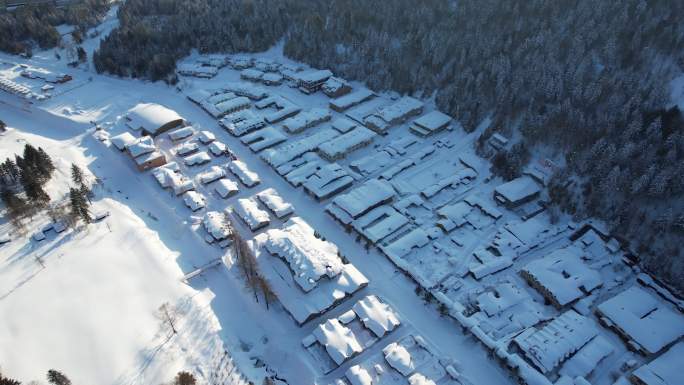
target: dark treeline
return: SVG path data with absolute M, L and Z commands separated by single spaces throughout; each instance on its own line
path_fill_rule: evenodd
M 542 146 L 556 149 L 564 167 L 553 180 L 550 197 L 563 209 L 576 217 L 600 216 L 620 234 L 632 241 L 644 260 L 645 266 L 684 290 L 684 216 L 680 202 L 684 188 L 684 136 L 681 113 L 669 107 L 669 82 L 683 71 L 684 54 L 684 2 L 657 0 L 594 1 L 588 0 L 463 0 L 387 1 L 357 0 L 235 0 L 231 1 L 129 0 L 120 9 L 121 28 L 105 40 L 95 61 L 100 71 L 159 79 L 173 75 L 173 62 L 194 47 L 205 53 L 264 50 L 284 35 L 286 55 L 317 67 L 328 68 L 346 78 L 364 81 L 373 89 L 434 96 L 438 106 L 458 119 L 471 132 L 488 116 L 492 123 L 482 134 L 481 143 L 495 131 L 521 139 L 508 152 L 494 156 L 494 172 L 508 179 L 516 176 L 530 156 L 530 149 Z M 491 155 L 481 146 L 482 155 Z
M 171 0 L 132 0 L 125 3 L 119 10 L 120 27 L 111 33 L 103 42 L 93 58 L 97 70 L 125 76 L 172 80 L 176 60 L 190 53 L 194 47 L 202 52 L 215 52 L 258 51 L 267 49 L 283 36 L 287 27 L 288 1 L 266 0 L 205 0 L 193 1 Z
M 56 47 L 61 42 L 61 37 L 55 26 L 66 24 L 77 26 L 78 33 L 82 35 L 88 27 L 95 25 L 104 15 L 109 7 L 109 0 L 86 0 L 81 3 L 58 7 L 50 3 L 23 6 L 9 12 L 0 12 L 0 50 L 14 54 L 31 53 L 31 48 L 35 43 L 42 49 Z

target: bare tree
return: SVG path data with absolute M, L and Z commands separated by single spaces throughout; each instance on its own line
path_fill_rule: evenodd
M 178 333 L 176 326 L 177 321 L 180 316 L 180 312 L 176 307 L 167 302 L 165 302 L 160 306 L 154 316 L 158 319 L 173 332 L 174 335 Z

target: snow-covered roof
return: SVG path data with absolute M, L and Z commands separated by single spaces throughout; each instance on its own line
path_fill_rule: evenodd
M 242 198 L 237 200 L 233 207 L 233 212 L 237 214 L 247 225 L 253 231 L 265 226 L 269 224 L 270 221 L 269 214 L 265 211 L 259 208 L 257 202 L 251 198 Z
M 110 138 L 110 142 L 117 148 L 122 151 L 126 149 L 127 146 L 135 142 L 136 140 L 135 136 L 130 133 L 130 132 L 126 131 Z
M 371 210 L 351 223 L 355 230 L 362 234 L 372 242 L 377 243 L 404 226 L 409 223 L 409 219 L 389 205 L 383 205 Z
M 353 310 L 359 317 L 364 324 L 366 328 L 370 329 L 378 338 L 393 330 L 400 325 L 400 321 L 397 315 L 391 307 L 385 303 L 381 302 L 378 297 L 373 294 L 362 299 L 353 306 Z
M 300 288 L 306 292 L 310 291 L 316 287 L 320 279 L 324 276 L 333 278 L 342 272 L 343 264 L 338 254 L 337 246 L 330 242 L 321 240 L 314 235 L 314 230 L 305 221 L 297 216 L 288 220 L 281 229 L 272 229 L 267 232 L 268 236 L 265 246 L 270 253 L 279 257 L 288 263 L 293 274 L 293 278 Z
M 410 374 L 416 369 L 410 354 L 406 347 L 396 342 L 393 342 L 384 348 L 383 351 L 385 358 L 388 364 L 399 372 L 404 376 L 408 376 Z
M 303 183 L 304 189 L 318 199 L 325 199 L 342 191 L 353 184 L 353 179 L 345 169 L 336 163 L 330 163 L 321 167 Z
M 184 161 L 186 165 L 191 166 L 203 164 L 211 161 L 211 157 L 204 151 L 202 151 L 189 156 L 188 157 L 184 159 Z
M 134 159 L 137 165 L 141 166 L 148 162 L 150 162 L 161 158 L 165 158 L 164 154 L 157 150 L 143 154 L 139 156 Z
M 156 147 L 153 140 L 151 136 L 144 136 L 139 138 L 132 143 L 128 144 L 126 148 L 131 156 L 135 158 L 141 155 L 149 153 L 156 151 Z
M 234 181 L 227 178 L 223 178 L 218 181 L 215 185 L 214 189 L 222 198 L 226 198 L 230 196 L 239 192 L 239 188 L 237 182 Z
M 421 127 L 430 131 L 436 131 L 448 124 L 453 119 L 449 116 L 437 110 L 434 110 L 416 119 L 413 123 Z
M 227 150 L 227 146 L 223 143 L 218 141 L 214 141 L 208 145 L 208 149 L 212 154 L 216 156 L 220 156 L 224 154 Z
M 309 83 L 315 83 L 322 82 L 326 80 L 331 76 L 332 76 L 332 72 L 328 70 L 315 70 L 299 74 L 298 73 L 298 77 L 302 82 Z
M 681 368 L 684 366 L 684 342 L 679 342 L 671 347 L 670 349 L 659 357 L 635 370 L 632 375 L 640 380 L 644 385 L 672 385 L 681 384 L 682 378 Z
M 373 385 L 374 383 L 372 377 L 367 370 L 359 365 L 354 365 L 348 369 L 345 373 L 345 377 L 350 381 L 352 385 Z
M 542 373 L 550 372 L 598 334 L 597 328 L 592 320 L 579 314 L 573 310 L 568 310 L 540 329 L 530 328 L 513 339 L 525 354 Z
M 193 153 L 199 150 L 199 146 L 196 142 L 192 141 L 187 142 L 183 143 L 175 148 L 176 155 L 183 157 Z
M 330 206 L 336 206 L 347 214 L 350 219 L 356 219 L 366 213 L 380 204 L 385 203 L 392 199 L 395 195 L 394 189 L 386 182 L 376 179 L 371 179 L 344 194 L 342 194 L 334 198 Z M 335 210 L 332 207 L 328 209 L 331 213 Z M 343 213 L 339 213 L 337 216 Z
M 399 258 L 403 257 L 409 253 L 414 249 L 420 248 L 426 245 L 429 241 L 428 235 L 425 230 L 419 227 L 416 227 L 406 234 L 390 244 L 381 248 L 386 254 L 393 258 Z
M 337 118 L 331 122 L 331 126 L 338 131 L 342 133 L 345 133 L 350 131 L 354 128 L 358 126 L 359 125 L 355 122 L 349 119 L 345 118 Z
M 203 220 L 203 225 L 207 232 L 211 234 L 214 239 L 218 241 L 225 239 L 230 235 L 230 227 L 226 222 L 224 213 L 216 211 L 207 212 Z
M 313 108 L 307 111 L 304 111 L 293 117 L 291 117 L 283 121 L 282 125 L 285 130 L 290 133 L 297 133 L 302 131 L 317 124 L 331 119 L 331 115 L 330 110 L 321 108 Z
M 373 131 L 361 126 L 362 127 L 357 127 L 319 146 L 319 150 L 323 156 L 330 160 L 338 159 L 350 152 L 366 145 L 370 144 L 376 135 Z
M 669 344 L 684 335 L 684 317 L 681 313 L 673 311 L 664 301 L 638 286 L 633 286 L 614 297 L 602 303 L 598 307 L 599 312 L 606 317 L 626 335 L 650 353 L 656 353 Z
M 253 68 L 249 68 L 241 71 L 240 74 L 241 77 L 250 80 L 261 80 L 264 75 L 264 72 Z
M 537 285 L 541 286 L 542 290 L 552 296 L 559 306 L 564 306 L 582 297 L 602 285 L 601 275 L 595 270 L 586 265 L 580 258 L 581 250 L 573 246 L 556 250 L 547 256 L 531 261 L 521 271 Z
M 192 211 L 196 211 L 204 207 L 205 207 L 206 203 L 204 197 L 199 193 L 195 191 L 187 191 L 183 196 L 184 201 L 187 207 L 189 207 Z
M 275 216 L 281 219 L 293 213 L 294 209 L 292 205 L 284 200 L 277 192 L 274 188 L 269 188 L 264 190 L 256 195 L 261 202 L 269 208 L 273 212 Z
M 329 101 L 330 107 L 338 111 L 343 111 L 356 105 L 368 99 L 372 98 L 375 94 L 371 91 L 365 88 L 362 88 L 340 97 Z
M 255 131 L 240 138 L 243 143 L 248 145 L 251 150 L 255 152 L 258 152 L 262 150 L 276 145 L 285 141 L 289 138 L 279 130 L 272 126 L 268 126 L 256 131 Z
M 339 134 L 335 130 L 328 128 L 322 128 L 311 135 L 297 139 L 292 139 L 276 147 L 264 150 L 261 156 L 268 164 L 274 167 L 278 167 L 302 155 L 307 152 L 314 150 L 320 145 L 333 138 Z
M 509 202 L 515 203 L 521 201 L 537 194 L 540 192 L 540 187 L 530 176 L 524 176 L 500 185 L 495 188 L 495 192 L 501 196 Z
M 145 133 L 153 135 L 157 133 L 158 130 L 165 126 L 172 124 L 178 124 L 182 123 L 183 119 L 179 114 L 172 110 L 161 105 L 152 103 L 142 103 L 129 110 L 127 115 L 128 123 L 127 123 L 132 129 L 137 130 L 142 129 Z
M 248 187 L 252 187 L 260 183 L 259 175 L 251 171 L 244 162 L 237 160 L 233 160 L 228 166 L 229 170 L 240 179 L 243 184 Z
M 197 176 L 199 180 L 202 184 L 207 184 L 222 178 L 226 175 L 224 169 L 219 166 L 214 165 L 202 172 Z
M 185 126 L 187 127 L 180 128 L 172 131 L 168 133 L 169 138 L 172 140 L 177 141 L 191 136 L 195 133 L 195 129 L 191 126 Z
M 208 144 L 212 142 L 216 139 L 215 135 L 211 131 L 203 130 L 198 134 L 198 139 L 204 144 Z
M 398 121 L 403 119 L 410 115 L 422 110 L 424 104 L 419 100 L 408 96 L 404 96 L 392 104 L 378 109 L 376 115 L 389 124 L 393 124 Z
M 436 381 L 428 377 L 427 377 L 422 373 L 415 373 L 408 378 L 409 385 L 437 385 Z
M 354 355 L 363 351 L 363 348 L 352 331 L 347 327 L 341 324 L 338 319 L 334 318 L 319 325 L 312 333 L 325 348 L 330 357 L 339 365 Z

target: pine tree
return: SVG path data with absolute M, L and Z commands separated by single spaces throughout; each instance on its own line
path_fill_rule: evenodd
M 71 188 L 69 194 L 71 210 L 72 217 L 76 219 L 80 218 L 87 224 L 92 223 L 92 216 L 90 215 L 88 202 L 81 191 L 76 188 Z
M 51 176 L 55 169 L 55 167 L 50 157 L 43 149 L 39 147 L 36 155 L 37 159 L 36 167 L 40 170 L 45 181 L 49 180 Z
M 26 169 L 22 169 L 20 179 L 26 195 L 30 202 L 34 204 L 38 207 L 44 207 L 50 200 L 49 195 L 43 190 L 42 185 L 39 180 L 33 172 L 29 169 L 25 168 Z
M 194 385 L 196 384 L 196 380 L 193 374 L 190 373 L 185 371 L 180 371 L 176 376 L 174 380 L 173 385 Z
M 71 385 L 71 382 L 67 376 L 61 372 L 53 369 L 49 369 L 47 373 L 47 379 L 50 384 L 55 385 Z
M 71 174 L 72 182 L 77 186 L 79 187 L 84 184 L 83 179 L 83 173 L 81 169 L 77 165 L 72 163 L 71 168 Z
M 77 186 L 84 198 L 90 203 L 90 196 L 91 192 L 86 183 L 85 182 L 85 178 L 82 169 L 75 164 L 72 164 L 71 169 L 71 174 L 73 183 Z

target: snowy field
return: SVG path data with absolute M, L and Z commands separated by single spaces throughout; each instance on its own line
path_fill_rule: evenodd
M 68 72 L 74 79 L 53 89 L 51 97 L 30 104 L 11 94 L 0 91 L 0 116 L 11 129 L 0 137 L 0 160 L 20 151 L 26 142 L 43 147 L 54 159 L 58 170 L 48 186 L 54 200 L 68 191 L 68 165 L 76 162 L 98 179 L 94 207 L 112 215 L 79 231 L 49 232 L 41 243 L 27 237 L 44 226 L 47 218 L 35 218 L 26 234 L 0 247 L 0 314 L 12 314 L 0 334 L 0 364 L 9 375 L 30 381 L 52 367 L 65 371 L 78 383 L 143 384 L 166 382 L 179 370 L 191 370 L 207 383 L 240 383 L 239 375 L 260 384 L 267 373 L 293 384 L 366 383 L 513 384 L 517 377 L 539 384 L 621 384 L 639 367 L 657 372 L 658 365 L 645 366 L 683 338 L 682 302 L 625 262 L 618 243 L 597 222 L 575 223 L 564 217 L 554 224 L 539 202 L 545 198 L 543 182 L 551 171 L 544 159 L 535 159 L 525 178 L 509 183 L 490 176 L 488 161 L 474 155 L 473 143 L 486 126 L 466 135 L 456 121 L 446 125 L 431 103 L 388 93 L 371 97 L 365 90 L 334 105 L 321 91 L 308 95 L 289 84 L 265 85 L 240 79 L 243 66 L 259 68 L 242 74 L 277 83 L 303 66 L 283 58 L 281 46 L 263 54 L 232 56 L 232 65 L 211 70 L 212 80 L 182 76 L 177 87 L 95 74 L 87 68 L 70 69 L 47 51 L 28 61 L 4 55 L 0 74 L 38 93 L 42 83 L 16 75 L 23 64 L 57 73 Z M 142 135 L 126 125 L 125 113 L 140 103 L 158 103 L 175 111 L 195 129 L 157 135 L 152 144 L 177 168 L 164 173 L 193 191 L 179 196 L 161 187 L 150 171 L 138 171 L 132 159 L 109 140 L 120 134 Z M 232 247 L 228 247 L 216 216 L 232 212 L 237 230 L 254 248 L 256 260 L 281 302 L 270 306 L 246 287 Z M 173 336 L 153 314 L 166 301 L 179 309 L 179 334 Z M 637 286 L 649 305 L 619 312 L 624 299 L 618 294 Z M 306 224 L 314 234 L 287 235 L 284 229 L 294 223 Z M 198 61 L 220 60 L 193 54 L 182 67 L 192 70 Z M 357 307 L 370 296 L 382 299 L 363 311 Z M 101 27 L 104 33 L 116 24 L 111 17 Z M 218 122 L 215 116 L 245 107 Z M 224 145 L 231 156 L 214 153 Z M 353 90 L 363 90 L 363 84 L 351 82 Z M 10 231 L 8 223 L 1 223 L 2 234 Z

